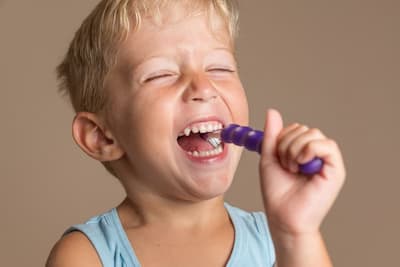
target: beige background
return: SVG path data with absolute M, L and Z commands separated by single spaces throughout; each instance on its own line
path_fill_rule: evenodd
M 241 1 L 241 34 L 238 44 L 238 56 L 242 78 L 248 93 L 251 111 L 251 125 L 260 129 L 263 125 L 264 112 L 268 106 L 281 110 L 286 123 L 298 121 L 320 128 L 328 135 L 338 140 L 345 156 L 348 172 L 348 180 L 334 207 L 322 226 L 335 266 L 398 266 L 400 211 L 399 143 L 400 89 L 400 0 L 355 1 L 248 1 Z M 0 266 L 43 266 L 50 248 L 67 227 L 114 206 L 123 198 L 123 192 L 117 181 L 109 176 L 99 164 L 83 155 L 71 140 L 70 127 L 73 114 L 66 101 L 57 94 L 54 68 L 65 52 L 75 30 L 97 1 L 28 1 L 0 0 L 0 119 L 1 125 L 0 184 Z M 257 172 L 257 154 L 245 153 L 233 186 L 226 198 L 234 204 L 247 209 L 261 209 Z

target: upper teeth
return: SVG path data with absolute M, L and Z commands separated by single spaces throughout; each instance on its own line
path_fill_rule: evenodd
M 217 122 L 201 122 L 203 123 L 198 123 L 184 129 L 183 133 L 180 133 L 179 136 L 184 136 L 182 135 L 188 136 L 192 133 L 202 133 L 213 132 L 219 130 L 221 130 L 223 127 L 221 123 Z

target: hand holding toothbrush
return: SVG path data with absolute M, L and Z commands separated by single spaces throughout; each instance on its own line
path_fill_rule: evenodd
M 249 127 L 230 124 L 220 132 L 202 134 L 201 137 L 208 141 L 213 147 L 218 147 L 221 141 L 246 147 L 247 150 L 260 152 L 261 156 L 259 167 L 263 200 L 270 228 L 274 241 L 277 257 L 277 262 L 280 267 L 290 266 L 303 267 L 316 266 L 320 267 L 331 266 L 320 232 L 320 226 L 329 209 L 333 203 L 344 181 L 345 175 L 344 165 L 339 148 L 333 140 L 329 139 L 318 129 L 312 129 L 296 123 L 283 128 L 282 118 L 277 110 L 268 110 L 265 128 L 265 132 L 254 130 Z
M 336 142 L 328 138 L 319 129 L 311 129 L 301 124 L 293 124 L 283 128 L 282 118 L 277 110 L 269 110 L 267 114 L 259 168 L 262 195 L 268 221 L 277 251 L 277 257 L 284 261 L 286 256 L 285 252 L 289 253 L 288 248 L 307 249 L 313 250 L 316 242 L 306 243 L 312 239 L 316 239 L 323 244 L 320 234 L 320 227 L 323 220 L 338 194 L 345 178 L 345 170 L 341 154 Z M 324 164 L 320 172 L 311 176 L 306 176 L 298 172 L 298 165 L 308 162 L 316 157 L 322 159 Z M 302 259 L 296 259 L 297 266 L 304 266 L 299 264 Z M 290 250 L 290 256 L 296 255 Z M 303 251 L 298 255 L 304 255 Z
M 218 147 L 222 140 L 225 144 L 230 142 L 239 146 L 244 146 L 247 150 L 251 151 L 255 151 L 261 154 L 262 150 L 262 144 L 264 137 L 264 133 L 261 131 L 253 129 L 247 126 L 242 126 L 235 124 L 230 124 L 220 132 L 216 132 L 204 134 L 200 135 L 214 147 Z M 320 172 L 323 166 L 323 159 L 316 157 L 308 162 L 300 164 L 296 167 L 293 168 L 304 175 L 312 175 L 316 174 Z

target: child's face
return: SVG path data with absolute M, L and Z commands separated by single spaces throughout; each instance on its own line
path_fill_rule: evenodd
M 248 109 L 245 94 L 239 78 L 228 31 L 217 16 L 213 18 L 218 22 L 217 27 L 211 30 L 206 15 L 191 16 L 184 18 L 178 15 L 175 8 L 174 14 L 170 11 L 163 15 L 175 18 L 159 26 L 144 18 L 139 30 L 130 34 L 128 39 L 121 47 L 117 65 L 108 78 L 106 86 L 109 99 L 109 111 L 106 116 L 106 120 L 114 135 L 125 152 L 125 163 L 123 177 L 130 184 L 129 180 L 143 192 L 151 192 L 160 196 L 188 200 L 202 200 L 221 195 L 227 190 L 231 182 L 240 157 L 241 149 L 230 145 L 225 145 L 222 153 L 211 156 L 194 156 L 193 150 L 211 150 L 207 142 L 184 137 L 178 144 L 178 138 L 185 128 L 200 127 L 208 122 L 212 124 L 220 123 L 226 125 L 230 123 L 248 124 Z

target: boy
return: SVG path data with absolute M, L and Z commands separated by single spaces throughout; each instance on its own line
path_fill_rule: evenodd
M 231 123 L 246 125 L 248 121 L 248 109 L 245 94 L 240 81 L 234 55 L 234 40 L 237 24 L 237 10 L 230 0 L 187 1 L 103 0 L 85 21 L 76 35 L 65 59 L 58 69 L 59 76 L 63 81 L 62 87 L 68 94 L 77 113 L 73 122 L 73 138 L 85 153 L 103 163 L 108 170 L 120 180 L 126 192 L 126 198 L 118 207 L 83 224 L 70 228 L 52 250 L 47 263 L 47 267 L 78 266 L 269 266 L 323 267 L 331 264 L 320 233 L 320 225 L 343 184 L 345 172 L 340 152 L 335 142 L 325 137 L 319 130 L 296 124 L 283 128 L 281 116 L 276 110 L 268 110 L 266 118 L 265 135 L 259 167 L 262 195 L 268 222 L 262 213 L 248 213 L 223 202 L 223 195 L 231 184 L 241 153 L 241 148 L 222 144 L 216 149 L 200 138 L 198 133 L 217 130 Z M 307 162 L 316 156 L 324 159 L 324 166 L 320 173 L 308 178 L 298 174 L 298 164 Z

